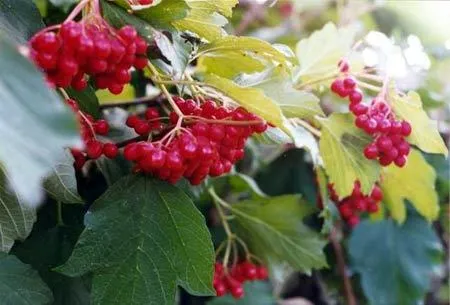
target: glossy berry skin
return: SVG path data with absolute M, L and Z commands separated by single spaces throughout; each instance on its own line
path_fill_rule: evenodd
M 377 160 L 381 166 L 390 166 L 392 163 L 399 167 L 405 166 L 410 149 L 405 137 L 408 137 L 412 132 L 412 127 L 408 122 L 397 120 L 388 102 L 381 97 L 374 98 L 369 106 L 363 103 L 363 95 L 362 91 L 358 89 L 357 81 L 351 76 L 347 76 L 343 79 L 339 78 L 333 81 L 330 88 L 332 92 L 343 98 L 348 97 L 349 101 L 349 111 L 355 115 L 354 125 L 359 128 L 372 137 L 372 142 L 365 147 L 363 153 L 366 158 L 372 160 Z M 348 63 L 342 61 L 338 64 L 342 72 L 347 73 L 349 69 Z
M 92 79 L 98 89 L 107 89 L 114 94 L 119 94 L 123 91 L 124 85 L 130 82 L 131 78 L 130 70 L 133 66 L 137 69 L 144 69 L 148 62 L 146 55 L 148 46 L 145 40 L 138 35 L 134 27 L 128 25 L 116 30 L 109 26 L 100 16 L 79 22 L 71 21 L 63 23 L 58 32 L 38 32 L 30 41 L 32 59 L 47 75 L 50 86 L 65 88 L 71 86 L 76 90 L 84 90 L 87 86 L 88 79 Z
M 216 101 L 208 100 L 199 106 L 194 100 L 185 100 L 180 97 L 173 97 L 182 114 L 200 117 L 197 121 L 187 124 L 182 123 L 183 131 L 172 137 L 170 143 L 156 144 L 155 150 L 140 152 L 137 157 L 132 147 L 136 145 L 142 147 L 150 143 L 146 142 L 133 143 L 126 146 L 124 152 L 125 158 L 136 163 L 136 168 L 141 172 L 149 174 L 171 183 L 175 183 L 184 177 L 193 185 L 201 184 L 208 176 L 218 177 L 231 171 L 233 164 L 244 158 L 244 149 L 247 138 L 255 133 L 263 133 L 267 128 L 267 123 L 243 108 L 229 109 L 217 106 Z M 126 122 L 127 126 L 134 129 L 139 135 L 148 136 L 157 135 L 164 137 L 179 120 L 179 116 L 174 112 L 169 113 L 169 122 L 160 119 L 160 110 L 149 106 L 142 117 L 134 115 L 129 116 Z M 208 120 L 220 120 L 229 119 L 221 123 L 211 123 L 202 120 L 203 116 Z M 250 125 L 234 124 L 233 120 L 240 121 L 248 121 Z M 249 272 L 256 276 L 256 271 L 252 268 Z
M 115 144 L 109 143 L 105 143 L 103 147 L 103 154 L 108 158 L 113 159 L 117 157 L 119 150 L 118 152 L 118 148 Z
M 244 291 L 243 286 L 245 282 L 250 281 L 260 280 L 262 281 L 268 279 L 268 274 L 267 269 L 263 266 L 258 266 L 249 261 L 243 261 L 234 265 L 230 268 L 224 266 L 218 262 L 215 265 L 215 269 L 213 285 L 216 291 L 216 296 L 222 296 L 229 292 L 235 299 L 241 299 L 244 295 Z
M 369 195 L 362 194 L 361 186 L 359 181 L 355 181 L 353 190 L 351 195 L 347 197 L 340 199 L 334 189 L 332 184 L 328 184 L 329 195 L 330 193 L 330 199 L 335 202 L 338 209 L 343 220 L 346 221 L 349 226 L 352 227 L 356 226 L 359 222 L 360 218 L 360 214 L 366 212 L 370 214 L 378 211 L 380 202 L 383 198 L 383 194 L 381 188 L 377 185 L 375 185 Z

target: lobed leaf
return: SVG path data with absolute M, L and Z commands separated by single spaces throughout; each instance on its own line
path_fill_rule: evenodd
M 371 142 L 371 137 L 367 135 L 356 127 L 353 122 L 353 116 L 350 114 L 342 114 L 336 113 L 325 119 L 317 119 L 322 127 L 322 135 L 320 141 L 320 151 L 324 164 L 324 168 L 340 199 L 349 196 L 352 192 L 356 180 L 360 181 L 362 190 L 365 195 L 369 193 L 380 176 L 380 166 L 377 161 L 366 159 L 363 153 L 364 147 Z
M 400 223 L 404 223 L 406 219 L 406 209 L 405 200 L 407 200 L 416 208 L 417 212 L 429 221 L 435 220 L 439 214 L 439 207 L 438 196 L 435 190 L 436 173 L 432 166 L 428 164 L 420 152 L 413 149 L 408 157 L 408 161 L 404 168 L 400 168 L 394 165 L 387 167 L 382 170 L 382 176 L 381 185 L 384 196 L 383 202 L 386 204 L 390 211 L 393 219 Z
M 174 304 L 177 285 L 180 285 L 190 293 L 197 295 L 213 295 L 212 282 L 214 255 L 211 239 L 203 217 L 195 207 L 189 197 L 179 189 L 164 182 L 140 176 L 130 176 L 122 179 L 108 189 L 106 193 L 95 202 L 85 219 L 86 229 L 82 234 L 69 260 L 57 270 L 68 276 L 76 276 L 93 271 L 93 305 L 102 304 L 134 304 L 138 305 L 153 304 Z
M 409 122 L 412 127 L 412 132 L 408 139 L 409 142 L 415 145 L 424 152 L 431 153 L 442 154 L 448 157 L 448 150 L 437 128 L 437 123 L 429 118 L 422 106 L 422 102 L 419 94 L 411 90 L 406 96 L 401 96 L 391 91 L 390 96 L 392 108 L 398 117 Z
M 370 304 L 383 305 L 390 305 L 394 304 L 411 305 L 421 303 L 431 283 L 431 277 L 434 269 L 438 267 L 442 253 L 442 247 L 438 238 L 429 224 L 418 215 L 410 215 L 405 223 L 400 226 L 390 219 L 378 222 L 363 221 L 352 233 L 349 245 L 349 253 L 354 270 L 361 275 L 361 283 L 364 293 L 368 299 Z
M 266 263 L 273 262 L 286 262 L 294 268 L 303 272 L 310 273 L 312 268 L 321 268 L 327 266 L 325 257 L 323 252 L 323 248 L 326 243 L 317 234 L 306 227 L 302 222 L 303 217 L 308 213 L 309 209 L 305 202 L 295 195 L 286 195 L 284 196 L 263 198 L 251 200 L 242 201 L 236 204 L 232 205 L 232 212 L 236 218 L 236 228 L 238 235 L 244 239 L 251 248 L 252 253 L 263 259 Z

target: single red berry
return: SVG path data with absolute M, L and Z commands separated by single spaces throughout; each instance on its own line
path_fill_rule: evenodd
M 383 135 L 379 137 L 378 137 L 376 141 L 377 148 L 382 151 L 386 151 L 390 150 L 393 146 L 391 139 L 387 136 Z
M 99 141 L 91 140 L 93 141 L 89 141 L 86 145 L 86 152 L 88 156 L 92 159 L 97 159 L 101 156 L 103 151 L 103 147 L 102 143 L 98 142 Z
M 219 283 L 219 284 L 215 286 L 216 294 L 217 297 L 220 297 L 225 295 L 227 291 L 227 289 L 224 283 Z
M 263 266 L 259 266 L 258 268 L 257 266 L 257 278 L 260 280 L 266 280 L 268 277 L 268 273 L 267 269 Z
M 244 295 L 244 290 L 241 285 L 239 286 L 233 287 L 230 291 L 232 295 L 235 299 L 241 299 Z
M 410 135 L 412 131 L 411 125 L 407 122 L 406 121 L 402 121 L 401 123 L 402 127 L 402 132 L 401 130 L 402 135 L 406 137 Z
M 111 159 L 115 158 L 118 154 L 118 148 L 115 144 L 111 143 L 105 143 L 103 147 L 103 153 L 106 157 Z
M 401 156 L 397 157 L 394 161 L 395 165 L 399 167 L 404 167 L 406 163 L 407 159 L 405 156 Z
M 367 159 L 376 159 L 378 156 L 378 149 L 376 144 L 372 143 L 368 145 L 367 145 L 364 150 L 364 154 Z
M 403 141 L 396 146 L 399 152 L 399 155 L 405 155 L 405 156 L 409 154 L 410 150 L 410 144 L 408 142 L 404 141 Z
M 124 158 L 130 161 L 136 161 L 138 158 L 138 146 L 134 143 L 127 145 L 124 149 Z
M 349 90 L 349 91 L 354 89 L 356 86 L 356 80 L 352 76 L 348 76 L 350 77 L 346 77 L 343 81 L 343 84 L 345 88 L 345 89 Z
M 383 193 L 381 189 L 376 185 L 375 185 L 370 195 L 370 197 L 376 201 L 381 201 L 383 198 Z
M 359 103 L 357 104 L 350 104 L 350 111 L 357 116 L 365 114 L 368 112 L 368 107 L 366 105 Z
M 146 122 L 142 122 L 141 120 L 134 128 L 136 133 L 138 133 L 140 135 L 145 135 L 149 134 L 150 130 L 151 130 L 149 124 Z
M 133 128 L 138 125 L 141 121 L 138 116 L 134 115 L 130 115 L 127 119 L 126 121 L 126 125 L 131 128 Z
M 106 120 L 98 120 L 94 125 L 94 129 L 96 133 L 102 135 L 106 135 L 109 131 L 109 125 Z
M 357 89 L 353 89 L 350 93 L 349 95 L 349 99 L 352 104 L 356 104 L 360 103 L 363 99 L 363 94 L 361 90 Z

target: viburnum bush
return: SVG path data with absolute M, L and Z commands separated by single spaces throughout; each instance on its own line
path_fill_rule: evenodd
M 435 183 L 442 170 L 436 160 L 449 153 L 436 124 L 429 116 L 418 92 L 408 91 L 389 69 L 363 61 L 372 40 L 349 26 L 338 27 L 324 19 L 294 46 L 270 42 L 251 36 L 237 35 L 245 33 L 254 21 L 263 18 L 259 10 L 271 10 L 270 16 L 293 21 L 282 25 L 293 32 L 298 28 L 294 20 L 309 10 L 285 0 L 270 8 L 260 3 L 234 0 L 94 0 L 64 1 L 0 0 L 0 99 L 1 178 L 0 199 L 0 303 L 5 305 L 32 304 L 125 304 L 280 304 L 295 295 L 317 304 L 329 304 L 324 295 L 336 295 L 333 304 L 418 305 L 430 290 L 430 283 L 441 281 L 432 271 L 441 264 L 442 246 L 430 223 L 438 219 L 444 186 Z M 225 26 L 234 9 L 245 10 L 244 17 Z M 341 13 L 341 2 L 329 8 Z

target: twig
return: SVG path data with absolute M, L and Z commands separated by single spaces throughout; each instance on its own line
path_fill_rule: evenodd
M 354 293 L 350 279 L 347 274 L 346 269 L 346 264 L 343 250 L 337 236 L 336 227 L 331 232 L 329 238 L 333 247 L 336 256 L 338 268 L 340 274 L 343 280 L 344 287 L 346 299 L 348 305 L 357 305 L 356 299 Z

